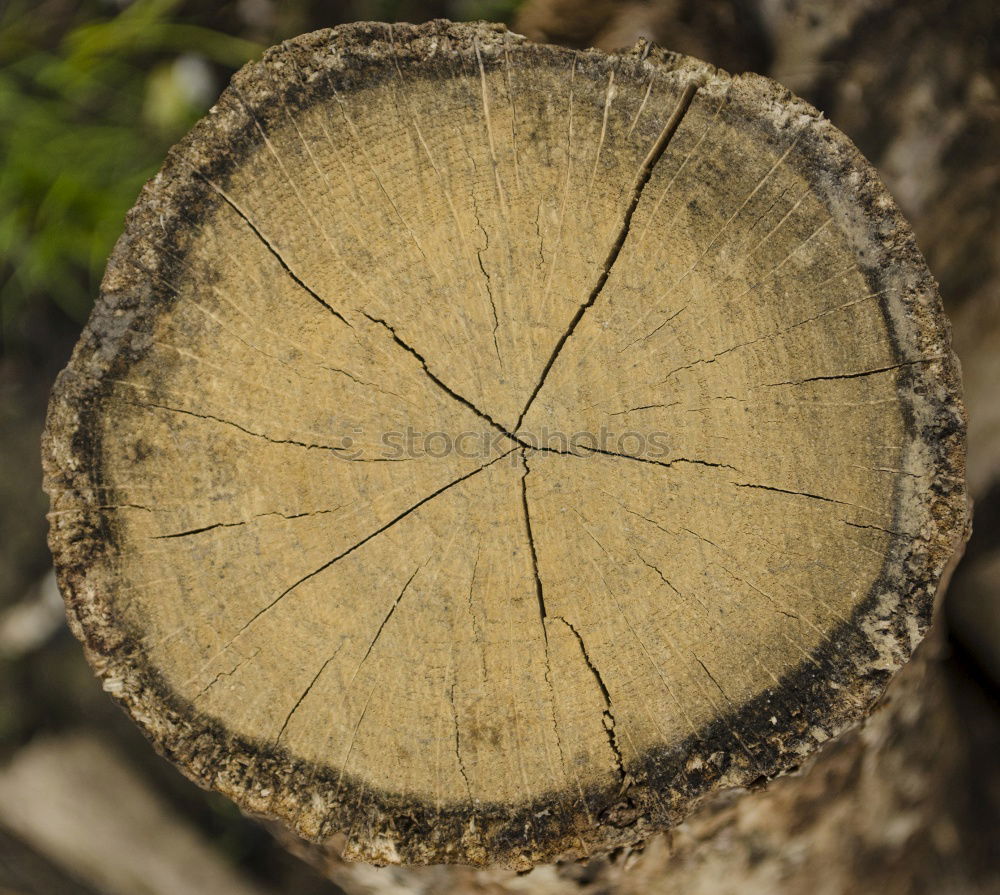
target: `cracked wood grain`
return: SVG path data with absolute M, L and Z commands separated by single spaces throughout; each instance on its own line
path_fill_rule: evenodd
M 528 499 L 527 478 L 530 472 L 526 450 L 522 448 L 520 454 L 524 470 L 521 480 L 521 494 L 524 518 L 525 531 L 530 555 L 540 622 L 543 636 L 547 644 L 548 636 L 546 626 L 547 614 L 544 596 L 544 589 L 538 566 L 538 559 L 532 527 L 530 511 Z
M 616 769 L 620 780 L 624 784 L 626 777 L 623 761 L 615 729 L 616 723 L 612 708 L 611 696 L 602 676 L 588 654 L 584 640 L 578 631 L 568 620 L 561 616 L 556 616 L 555 620 L 562 622 L 572 633 L 579 647 L 581 655 L 585 664 L 589 670 L 600 693 L 604 704 L 602 719 L 607 734 L 609 746 L 615 759 Z
M 964 524 L 963 425 L 958 379 L 933 283 L 900 216 L 864 159 L 817 112 L 766 79 L 729 75 L 648 45 L 616 55 L 535 46 L 499 27 L 438 22 L 422 26 L 359 24 L 290 40 L 245 69 L 142 194 L 110 263 L 95 314 L 53 396 L 44 447 L 52 546 L 72 623 L 110 691 L 164 751 L 193 778 L 320 844 L 342 835 L 347 858 L 378 863 L 501 864 L 519 869 L 632 844 L 677 822 L 713 791 L 755 785 L 798 766 L 828 736 L 859 722 L 923 633 L 937 581 Z
M 298 587 L 316 576 L 321 574 L 375 538 L 387 531 L 424 505 L 467 479 L 480 473 L 489 466 L 516 450 L 512 449 L 497 458 L 440 487 L 433 492 L 423 497 L 388 521 L 349 546 L 316 568 L 296 580 L 248 619 L 240 628 L 237 634 L 243 633 L 266 612 L 271 609 Z
M 314 300 L 328 311 L 333 316 L 347 326 L 351 325 L 343 315 L 303 281 L 292 269 L 275 246 L 259 229 L 244 210 L 221 188 L 195 170 L 196 175 L 205 180 L 214 191 L 218 193 L 232 210 L 261 242 L 273 256 L 293 282 L 309 295 Z
M 677 106 L 643 161 L 633 187 L 630 202 L 625 211 L 620 228 L 609 250 L 595 284 L 587 298 L 579 307 L 557 342 L 521 412 L 513 430 L 518 430 L 535 399 L 544 385 L 549 372 L 586 313 L 600 297 L 629 235 L 632 219 L 656 164 L 666 150 L 672 137 L 679 126 L 697 91 L 696 84 L 688 84 L 684 88 Z M 601 131 L 606 128 L 606 113 Z

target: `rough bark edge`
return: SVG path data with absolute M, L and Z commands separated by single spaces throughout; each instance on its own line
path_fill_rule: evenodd
M 500 805 L 477 805 L 474 822 L 462 804 L 441 809 L 351 780 L 339 788 L 331 771 L 234 736 L 171 692 L 142 656 L 140 639 L 114 618 L 114 579 L 102 565 L 114 542 L 115 529 L 107 513 L 63 514 L 59 510 L 110 503 L 100 480 L 99 414 L 107 379 L 119 377 L 145 352 L 159 307 L 171 299 L 156 283 L 174 262 L 151 242 L 148 234 L 161 227 L 181 257 L 194 230 L 183 225 L 215 202 L 181 159 L 192 159 L 215 177 L 254 146 L 253 124 L 236 92 L 267 101 L 265 68 L 280 76 L 289 56 L 312 75 L 329 70 L 345 87 L 389 74 L 387 26 L 362 23 L 287 41 L 241 71 L 218 104 L 170 154 L 161 172 L 144 188 L 110 260 L 97 305 L 68 366 L 56 382 L 43 441 L 45 486 L 52 500 L 50 541 L 71 626 L 103 683 L 157 747 L 199 785 L 226 793 L 248 812 L 279 818 L 308 840 L 321 843 L 340 831 L 349 833 L 347 856 L 377 862 L 498 864 L 522 869 L 561 857 L 576 857 L 635 842 L 678 822 L 703 796 L 725 787 L 757 785 L 795 768 L 822 740 L 860 722 L 928 628 L 936 582 L 965 529 L 964 428 L 958 369 L 936 287 L 902 218 L 874 172 L 850 141 L 808 105 L 765 77 L 731 78 L 695 60 L 640 46 L 628 53 L 613 55 L 530 45 L 498 26 L 433 22 L 420 27 L 393 26 L 394 48 L 401 65 L 420 64 L 437 54 L 468 63 L 478 42 L 486 64 L 523 51 L 533 64 L 567 65 L 575 54 L 579 70 L 625 65 L 637 70 L 675 71 L 722 91 L 731 87 L 772 111 L 761 126 L 782 126 L 798 115 L 810 119 L 802 145 L 825 175 L 825 200 L 871 258 L 865 273 L 874 291 L 891 286 L 894 293 L 880 304 L 896 345 L 943 353 L 937 362 L 901 368 L 901 382 L 911 393 L 910 435 L 914 463 L 932 473 L 930 488 L 920 489 L 912 478 L 900 483 L 897 513 L 921 524 L 913 540 L 896 539 L 879 580 L 852 618 L 781 684 L 674 748 L 650 750 L 640 766 L 628 768 L 636 783 L 622 796 L 616 787 L 586 793 L 599 828 L 565 814 L 557 792 L 515 809 Z M 293 87 L 285 93 L 293 108 L 309 91 Z M 747 754 L 729 731 L 742 729 Z M 582 841 L 574 830 L 583 826 L 590 841 Z

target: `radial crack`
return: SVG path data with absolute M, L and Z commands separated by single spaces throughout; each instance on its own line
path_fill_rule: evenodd
M 482 249 L 473 249 L 476 255 L 479 268 L 483 276 L 483 283 L 490 306 L 493 321 L 492 338 L 501 372 L 504 370 L 503 360 L 501 356 L 498 341 L 499 320 L 492 288 L 492 278 L 485 266 L 483 258 L 484 253 L 489 250 L 489 236 L 488 232 L 481 222 L 474 192 L 471 197 L 476 226 L 484 236 L 485 244 Z
M 486 660 L 486 642 L 485 633 L 479 623 L 476 616 L 473 598 L 475 590 L 476 580 L 482 549 L 480 544 L 473 566 L 467 598 L 467 608 L 470 618 L 476 644 L 480 647 L 480 658 L 483 682 L 485 683 L 488 678 Z
M 865 524 L 857 523 L 846 520 L 840 520 L 846 525 L 854 528 L 875 530 L 894 536 L 900 536 L 906 533 L 871 524 Z
M 223 528 L 243 526 L 249 524 L 255 519 L 271 516 L 276 516 L 286 520 L 293 520 L 309 516 L 333 513 L 343 507 L 339 506 L 329 509 L 307 511 L 291 514 L 287 514 L 276 511 L 254 514 L 253 518 L 231 522 L 220 522 L 178 532 L 149 537 L 151 539 L 169 539 L 185 537 Z
M 511 440 L 517 441 L 507 430 L 469 400 L 451 388 L 429 369 L 427 361 L 420 353 L 401 338 L 394 327 L 386 321 L 362 312 L 366 318 L 372 322 L 381 326 L 387 330 L 396 344 L 413 356 L 421 365 L 422 369 L 435 385 L 453 399 L 469 409 L 495 429 Z
M 674 406 L 681 405 L 680 401 L 665 403 L 657 403 L 638 406 L 611 413 L 608 416 L 615 416 L 626 415 L 630 413 L 653 409 L 665 409 Z
M 238 204 L 223 190 L 196 169 L 192 168 L 195 174 L 222 198 L 233 211 L 237 214 L 272 255 L 292 280 L 302 289 L 331 314 L 347 326 L 353 328 L 349 321 L 338 311 L 302 280 L 293 270 L 270 240 L 263 234 Z
M 616 720 L 613 713 L 610 693 L 599 671 L 588 653 L 584 640 L 574 625 L 562 616 L 552 616 L 556 620 L 560 621 L 569 629 L 576 639 L 585 663 L 590 671 L 601 693 L 605 706 L 602 716 L 602 724 L 606 732 L 610 748 L 615 757 L 618 775 L 623 784 L 626 780 L 626 773 L 616 731 Z
M 364 545 L 427 503 L 446 491 L 477 474 L 512 453 L 515 447 L 491 461 L 440 487 L 411 506 L 374 531 L 370 533 L 319 567 L 303 576 L 287 588 L 250 618 L 237 632 L 237 636 L 248 628 L 261 616 L 299 586 L 332 566 Z
M 364 458 L 345 456 L 349 448 L 319 443 L 312 443 L 291 439 L 278 439 L 248 428 L 232 421 L 215 415 L 194 411 L 153 402 L 147 402 L 129 401 L 122 399 L 123 402 L 138 407 L 153 408 L 215 422 L 234 428 L 243 433 L 279 445 L 290 445 L 310 449 L 331 451 L 351 462 L 399 462 L 390 458 Z
M 711 468 L 724 468 L 739 472 L 736 468 L 728 464 L 711 462 L 704 460 L 678 457 L 667 461 L 663 461 L 622 453 L 575 443 L 575 446 L 589 452 L 619 458 L 632 460 L 638 462 L 669 468 L 679 463 L 703 466 Z M 571 451 L 559 451 L 549 448 L 540 448 L 556 453 L 568 454 L 572 456 L 580 456 Z
M 471 786 L 461 751 L 461 744 L 460 727 L 457 708 L 455 701 L 455 689 L 456 683 L 453 678 L 449 692 L 449 701 L 451 706 L 454 731 L 454 747 L 459 771 L 464 781 L 465 785 L 470 801 L 473 801 Z
M 423 566 L 422 563 L 411 575 L 404 584 L 400 592 L 397 596 L 386 614 L 383 618 L 364 655 L 358 664 L 357 669 L 352 677 L 352 683 L 361 667 L 370 655 L 383 631 L 399 605 L 412 582 Z
M 867 509 L 844 501 L 829 497 L 808 492 L 799 491 L 761 484 L 753 483 L 732 482 L 733 485 L 740 488 L 748 488 L 768 491 L 796 496 L 800 496 L 819 501 L 862 509 Z
M 192 698 L 192 703 L 196 702 L 205 695 L 207 691 L 217 684 L 222 677 L 231 677 L 245 664 L 255 658 L 262 650 L 258 648 L 248 656 L 242 659 L 228 671 L 224 671 L 217 673 L 213 679 Z
M 288 713 L 274 741 L 276 746 L 280 743 L 280 741 L 292 718 L 304 701 L 326 669 L 340 651 L 347 637 L 345 637 L 331 656 L 325 660 L 318 671 Z
M 656 573 L 663 583 L 669 587 L 673 592 L 679 596 L 681 596 L 680 592 L 677 589 L 666 577 L 660 568 L 642 556 L 639 552 L 634 550 L 635 554 L 643 564 Z
M 588 310 L 596 302 L 608 280 L 612 269 L 620 254 L 629 234 L 633 216 L 654 168 L 666 149 L 689 107 L 698 88 L 696 84 L 690 82 L 685 88 L 676 108 L 640 167 L 632 192 L 632 196 L 615 240 L 610 249 L 594 287 L 586 300 L 579 307 L 551 353 L 514 427 L 515 432 L 519 429 L 527 413 L 541 389 L 558 356 Z
M 766 387 L 771 387 L 787 385 L 798 385 L 813 382 L 860 378 L 892 371 L 904 367 L 933 362 L 942 359 L 938 356 L 934 356 L 896 363 L 882 367 L 857 372 L 825 375 L 811 377 L 795 380 L 789 380 L 766 384 Z
M 544 598 L 544 592 L 541 578 L 539 572 L 537 553 L 531 524 L 527 493 L 527 476 L 530 471 L 527 460 L 526 450 L 522 448 L 521 455 L 524 471 L 521 481 L 522 487 L 522 501 L 526 530 L 534 577 L 537 602 L 544 639 L 547 645 L 548 637 L 546 625 L 547 613 Z
M 719 691 L 727 702 L 732 703 L 732 701 L 714 676 L 709 670 L 705 663 L 696 655 L 692 654 L 695 660 L 701 667 L 709 678 Z
M 151 539 L 167 539 L 180 538 L 203 533 L 217 529 L 222 528 L 242 526 L 248 523 L 244 520 L 228 523 L 216 523 L 202 527 L 164 535 L 152 536 Z

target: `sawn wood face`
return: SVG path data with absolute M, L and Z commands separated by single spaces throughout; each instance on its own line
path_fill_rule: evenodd
M 106 687 L 185 773 L 317 841 L 346 832 L 349 856 L 376 861 L 499 863 L 520 867 L 624 844 L 679 821 L 694 799 L 719 786 L 746 785 L 796 766 L 821 743 L 863 716 L 924 633 L 939 575 L 964 529 L 964 422 L 957 371 L 935 287 L 897 210 L 858 151 L 813 109 L 763 77 L 726 75 L 694 60 L 642 47 L 620 56 L 535 46 L 495 26 L 355 26 L 298 37 L 246 68 L 143 192 L 111 260 L 96 311 L 53 397 L 45 445 L 53 549 L 72 621 Z

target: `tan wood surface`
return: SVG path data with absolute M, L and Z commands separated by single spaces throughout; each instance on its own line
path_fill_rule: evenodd
M 498 863 L 519 867 L 630 842 L 676 822 L 704 792 L 774 777 L 863 716 L 926 630 L 936 582 L 964 527 L 964 423 L 957 372 L 934 284 L 891 200 L 851 143 L 810 107 L 763 77 L 730 77 L 694 60 L 641 46 L 621 56 L 533 45 L 495 26 L 355 26 L 289 41 L 246 68 L 142 194 L 110 263 L 98 308 L 53 398 L 45 447 L 53 546 L 72 622 L 108 689 L 185 773 L 317 841 L 344 832 L 348 855 L 375 861 Z

